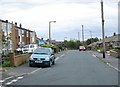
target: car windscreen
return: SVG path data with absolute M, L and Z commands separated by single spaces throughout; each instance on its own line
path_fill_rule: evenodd
M 50 50 L 46 48 L 38 48 L 32 53 L 35 54 L 48 54 L 46 55 L 50 54 Z

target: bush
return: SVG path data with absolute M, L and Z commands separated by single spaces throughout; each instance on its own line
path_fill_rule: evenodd
M 56 54 L 57 53 L 59 52 L 59 47 L 54 45 L 46 44 L 45 44 L 40 47 L 45 47 L 52 48 Z
M 5 67 L 11 67 L 12 66 L 10 61 L 8 57 L 7 57 L 3 59 L 3 63 L 2 66 Z
M 120 48 L 113 48 L 112 50 L 116 52 L 120 52 Z
M 51 48 L 53 49 L 55 53 L 58 53 L 59 51 L 59 47 L 57 46 L 52 46 Z

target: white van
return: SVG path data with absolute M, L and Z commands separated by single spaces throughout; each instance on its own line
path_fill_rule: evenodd
M 39 47 L 37 44 L 28 44 L 30 45 L 25 45 L 22 49 L 23 53 L 32 53 L 35 49 Z

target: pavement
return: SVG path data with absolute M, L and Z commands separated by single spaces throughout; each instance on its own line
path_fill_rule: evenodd
M 88 52 L 93 54 L 92 55 L 98 58 L 109 66 L 120 72 L 120 67 L 119 69 L 120 65 L 120 61 L 119 63 L 120 59 L 112 56 L 109 55 L 111 54 L 106 53 L 105 58 L 103 58 L 103 54 L 96 51 L 90 51 Z

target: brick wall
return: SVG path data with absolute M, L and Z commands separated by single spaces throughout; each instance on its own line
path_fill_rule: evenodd
M 13 54 L 12 52 L 10 55 L 10 60 L 12 65 L 16 67 L 19 66 L 28 61 L 29 57 L 29 55 L 27 54 L 23 54 L 15 56 L 14 52 Z
M 0 49 L 2 49 L 2 22 L 0 20 Z

